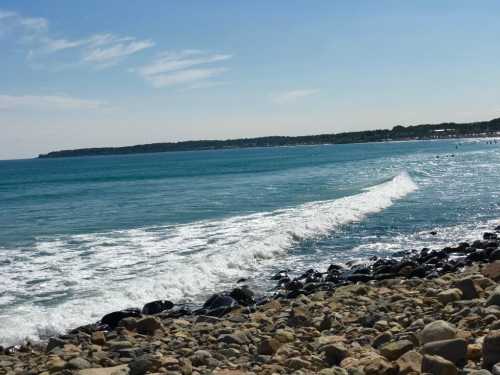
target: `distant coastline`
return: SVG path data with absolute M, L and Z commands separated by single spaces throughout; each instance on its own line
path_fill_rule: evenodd
M 204 140 L 156 143 L 117 147 L 102 147 L 55 151 L 38 155 L 38 158 L 51 158 L 108 155 L 186 151 L 265 147 L 331 144 L 342 144 L 376 142 L 419 140 L 477 137 L 488 137 L 500 135 L 500 117 L 489 121 L 465 123 L 454 123 L 426 124 L 411 126 L 398 125 L 390 129 L 384 129 L 343 133 L 300 136 L 275 136 L 221 140 Z

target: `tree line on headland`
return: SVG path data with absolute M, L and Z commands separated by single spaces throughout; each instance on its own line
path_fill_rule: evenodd
M 102 147 L 55 151 L 39 155 L 38 158 L 46 158 L 109 155 L 143 153 L 207 150 L 241 148 L 287 146 L 325 144 L 339 144 L 392 141 L 471 137 L 496 136 L 500 131 L 500 117 L 489 121 L 466 123 L 456 123 L 426 124 L 410 126 L 397 125 L 391 129 L 383 129 L 341 133 L 300 136 L 274 136 L 221 140 L 203 140 L 145 144 L 119 147 Z

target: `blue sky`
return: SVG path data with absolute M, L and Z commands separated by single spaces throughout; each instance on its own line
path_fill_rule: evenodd
M 153 142 L 272 135 L 298 135 L 369 129 L 430 122 L 482 120 L 500 116 L 500 72 L 498 38 L 500 34 L 500 3 L 496 1 L 296 1 L 162 1 L 96 1 L 74 2 L 59 0 L 20 1 L 0 0 L 0 159 L 30 157 L 43 152 L 67 148 L 134 144 Z

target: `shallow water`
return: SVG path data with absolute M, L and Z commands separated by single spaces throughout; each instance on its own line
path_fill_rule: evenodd
M 0 343 L 13 344 L 27 337 L 34 339 L 98 320 L 104 313 L 161 298 L 183 301 L 199 302 L 213 291 L 226 289 L 242 277 L 248 277 L 253 288 L 267 290 L 269 273 L 282 268 L 300 270 L 312 267 L 326 268 L 329 263 L 365 259 L 373 255 L 385 256 L 395 251 L 426 246 L 437 247 L 474 237 L 493 225 L 500 216 L 500 145 L 487 143 L 483 140 L 437 141 L 292 147 L 57 159 L 0 161 Z M 437 229 L 437 236 L 428 233 Z

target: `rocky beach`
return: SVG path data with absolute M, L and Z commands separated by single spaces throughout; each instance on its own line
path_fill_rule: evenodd
M 500 375 L 500 252 L 497 226 L 494 231 L 484 233 L 483 239 L 437 250 L 427 249 L 398 253 L 387 259 L 372 258 L 368 263 L 347 265 L 330 264 L 325 272 L 310 270 L 300 275 L 284 270 L 272 276 L 277 288 L 265 296 L 257 297 L 241 279 L 233 290 L 212 295 L 200 308 L 177 305 L 167 300 L 149 302 L 141 309 L 130 309 L 107 314 L 97 323 L 77 328 L 67 334 L 50 338 L 47 342 L 31 343 L 1 349 L 0 374 L 77 374 L 81 375 L 200 374 L 236 375 L 251 374 L 282 374 L 365 375 L 418 374 L 451 375 L 455 374 Z

